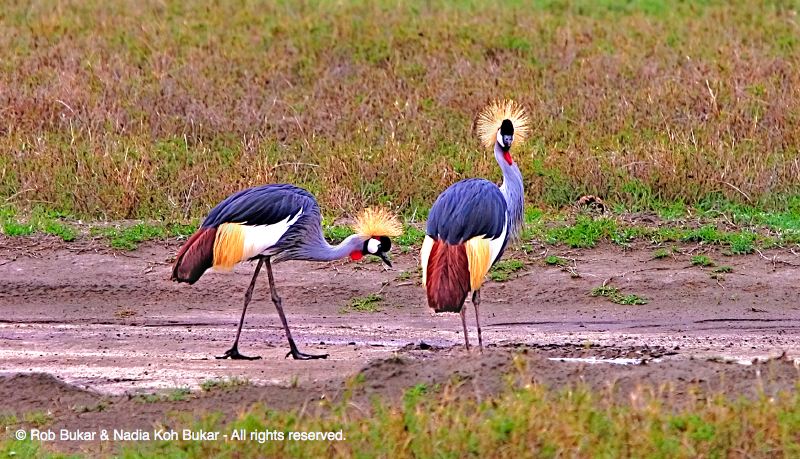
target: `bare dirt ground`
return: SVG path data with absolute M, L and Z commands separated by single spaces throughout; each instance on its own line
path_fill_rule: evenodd
M 258 282 L 242 336 L 240 352 L 264 357 L 258 361 L 215 360 L 230 346 L 254 265 L 244 264 L 230 274 L 208 273 L 194 286 L 169 282 L 170 261 L 178 245 L 149 243 L 130 253 L 114 252 L 92 242 L 65 244 L 46 238 L 0 238 L 0 400 L 5 400 L 2 410 L 19 413 L 42 409 L 51 413 L 56 427 L 150 428 L 172 410 L 199 412 L 221 410 L 230 415 L 259 400 L 275 408 L 293 408 L 323 396 L 336 397 L 347 378 L 361 371 L 367 377 L 363 392 L 395 397 L 416 382 L 444 382 L 455 373 L 472 380 L 477 391 L 495 391 L 510 368 L 512 355 L 523 351 L 535 380 L 557 387 L 580 381 L 602 388 L 613 382 L 622 392 L 640 384 L 698 385 L 711 390 L 745 394 L 758 390 L 792 390 L 800 379 L 800 257 L 787 249 L 731 258 L 713 249 L 692 246 L 666 259 L 653 259 L 651 247 L 625 249 L 615 246 L 576 251 L 549 248 L 547 252 L 574 260 L 573 271 L 543 264 L 544 249 L 534 254 L 510 253 L 505 256 L 526 260 L 526 268 L 506 282 L 487 282 L 482 292 L 483 354 L 464 352 L 460 321 L 457 315 L 431 317 L 418 281 L 416 254 L 395 254 L 392 271 L 370 262 L 318 264 L 295 262 L 276 265 L 276 284 L 301 351 L 331 354 L 328 360 L 300 361 L 285 359 L 286 341 L 268 291 L 266 276 Z M 247 378 L 254 386 L 206 393 L 182 402 L 143 403 L 131 394 L 181 387 L 197 389 L 202 382 L 220 378 Z M 650 300 L 647 305 L 618 305 L 588 293 L 604 282 Z M 691 265 L 689 257 L 702 251 L 722 265 L 732 266 L 733 271 L 715 279 L 710 269 Z M 347 307 L 352 298 L 378 293 L 383 297 L 376 312 L 356 312 Z M 471 305 L 468 314 L 472 344 L 477 342 Z

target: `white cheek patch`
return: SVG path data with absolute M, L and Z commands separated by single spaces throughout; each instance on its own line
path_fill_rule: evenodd
M 368 252 L 372 254 L 376 254 L 377 253 L 380 246 L 380 242 L 378 240 L 374 239 L 370 239 L 367 244 L 367 248 Z
M 504 146 L 504 145 L 502 137 L 501 132 L 498 128 L 496 139 L 498 144 L 502 146 Z

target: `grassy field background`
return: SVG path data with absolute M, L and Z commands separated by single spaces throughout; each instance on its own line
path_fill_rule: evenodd
M 722 200 L 768 208 L 800 208 L 800 28 L 797 1 L 727 2 L 605 1 L 510 1 L 499 5 L 471 1 L 217 2 L 175 1 L 107 2 L 93 0 L 8 2 L 0 13 L 0 204 L 25 212 L 39 206 L 51 212 L 89 219 L 143 218 L 176 221 L 200 217 L 225 195 L 243 187 L 269 182 L 293 182 L 315 192 L 328 216 L 338 216 L 380 202 L 412 215 L 424 215 L 436 195 L 452 182 L 469 175 L 500 179 L 493 157 L 480 146 L 472 128 L 476 114 L 491 98 L 512 97 L 528 107 L 533 121 L 533 138 L 514 148 L 526 181 L 528 202 L 544 208 L 559 208 L 590 192 L 628 210 L 644 210 L 676 202 L 694 206 Z

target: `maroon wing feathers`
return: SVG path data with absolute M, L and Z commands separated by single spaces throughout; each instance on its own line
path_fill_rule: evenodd
M 470 289 L 470 277 L 466 250 L 464 244 L 452 245 L 440 240 L 436 240 L 429 255 L 427 271 L 427 283 L 426 287 L 429 306 L 436 312 L 459 312 L 463 306 L 465 300 Z

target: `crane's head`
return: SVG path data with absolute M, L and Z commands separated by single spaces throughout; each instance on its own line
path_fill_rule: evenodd
M 389 237 L 385 236 L 381 236 L 379 237 L 373 237 L 364 242 L 362 250 L 362 255 L 373 255 L 379 257 L 387 266 L 391 267 L 392 265 L 390 260 L 387 256 L 387 254 L 391 248 L 391 241 Z
M 514 138 L 514 127 L 512 122 L 508 119 L 504 119 L 502 122 L 500 127 L 497 132 L 497 142 L 500 146 L 503 151 L 508 151 L 510 148 Z
M 402 225 L 394 214 L 384 209 L 369 208 L 364 210 L 360 216 L 356 219 L 356 223 L 354 229 L 359 237 L 363 240 L 363 245 L 360 250 L 357 250 L 351 253 L 351 258 L 357 260 L 363 257 L 363 255 L 371 255 L 379 257 L 384 263 L 390 267 L 392 266 L 387 254 L 391 248 L 391 242 L 390 237 L 395 237 L 402 234 Z
M 515 102 L 510 100 L 494 101 L 480 113 L 476 125 L 478 134 L 486 147 L 491 148 L 497 146 L 502 153 L 503 159 L 510 165 L 514 163 L 509 151 L 515 138 L 519 143 L 526 138 L 529 130 L 529 119 L 523 107 Z

